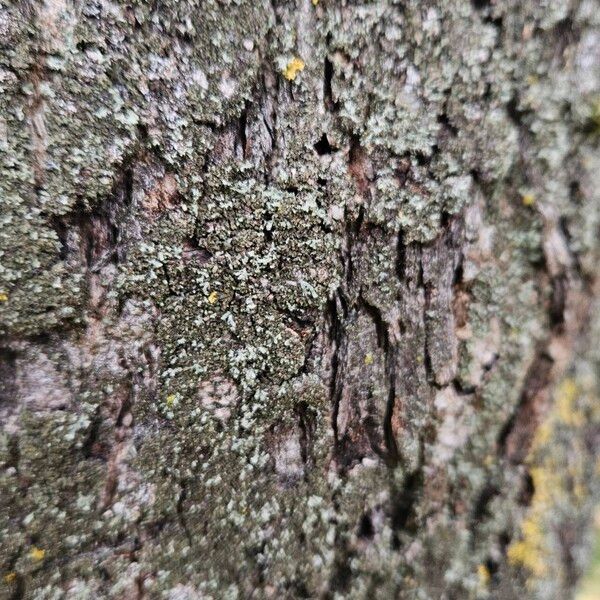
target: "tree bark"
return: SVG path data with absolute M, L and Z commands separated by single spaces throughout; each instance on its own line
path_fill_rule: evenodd
M 600 318 L 597 270 L 600 247 L 600 13 L 597 2 L 451 0 L 357 3 L 348 0 L 124 2 L 65 0 L 0 2 L 0 337 L 0 561 L 2 598 L 387 598 L 568 598 L 585 564 L 591 511 L 598 496 Z

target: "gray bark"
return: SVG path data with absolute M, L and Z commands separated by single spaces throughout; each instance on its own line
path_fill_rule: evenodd
M 600 197 L 600 13 L 597 2 L 419 1 L 198 1 L 0 1 L 0 424 L 0 597 L 5 598 L 415 598 L 567 598 L 586 563 L 590 512 L 598 496 L 600 321 L 598 281 Z

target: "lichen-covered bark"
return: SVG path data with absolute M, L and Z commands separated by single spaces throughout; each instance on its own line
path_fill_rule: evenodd
M 598 493 L 600 316 L 597 261 L 600 257 L 600 11 L 595 0 L 533 2 L 436 0 L 399 2 L 199 0 L 157 1 L 0 0 L 0 423 L 0 595 L 4 598 L 567 598 L 585 562 L 587 523 Z

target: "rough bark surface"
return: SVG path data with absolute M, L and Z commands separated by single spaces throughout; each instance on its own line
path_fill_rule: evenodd
M 600 11 L 596 0 L 351 2 L 346 0 L 249 1 L 0 0 L 0 561 L 2 598 L 408 598 L 568 598 L 585 562 L 589 513 L 598 495 L 600 320 L 597 264 L 600 257 Z

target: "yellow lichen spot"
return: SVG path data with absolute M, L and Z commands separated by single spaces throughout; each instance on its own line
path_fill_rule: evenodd
M 527 552 L 528 552 L 526 543 L 523 541 L 519 541 L 511 544 L 507 551 L 507 557 L 510 564 L 517 566 L 523 565 L 527 559 Z
M 527 76 L 526 80 L 529 85 L 537 85 L 539 82 L 539 78 L 536 74 L 532 74 Z
M 217 292 L 216 291 L 212 291 L 209 295 L 208 297 L 208 301 L 210 304 L 214 304 L 217 302 L 218 296 Z
M 8 295 L 6 293 L 2 292 L 0 292 L 0 302 L 6 302 L 8 299 Z
M 557 472 L 546 466 L 544 467 L 530 467 L 530 473 L 535 491 L 534 502 L 534 506 L 543 509 L 552 502 L 553 494 L 560 489 L 560 481 Z
M 576 407 L 576 402 L 578 395 L 578 387 L 575 381 L 571 378 L 565 378 L 557 390 L 556 403 L 556 407 L 559 420 L 568 425 L 577 426 L 582 425 L 584 421 L 584 416 Z
M 171 394 L 166 397 L 166 404 L 169 408 L 173 407 L 176 398 L 175 394 Z
M 371 353 L 367 353 L 364 358 L 364 364 L 368 366 L 373 364 L 374 360 L 373 356 Z
M 530 206 L 534 205 L 535 201 L 535 197 L 534 194 L 530 193 L 526 193 L 522 195 L 522 202 L 524 206 Z
M 535 491 L 529 515 L 523 522 L 521 526 L 522 539 L 514 542 L 508 547 L 507 556 L 510 563 L 528 570 L 536 577 L 542 577 L 547 573 L 548 565 L 548 554 L 546 534 L 543 528 L 544 521 L 549 509 L 556 503 L 556 495 L 560 487 L 560 479 L 555 470 L 549 467 L 531 467 L 530 473 Z
M 541 538 L 541 529 L 539 523 L 531 519 L 526 519 L 522 525 L 522 531 L 525 539 L 533 540 L 537 540 Z
M 534 439 L 534 447 L 537 448 L 547 445 L 551 438 L 553 433 L 553 428 L 548 419 L 539 426 Z
M 587 494 L 585 487 L 579 482 L 578 482 L 574 485 L 573 492 L 573 493 L 576 499 L 580 501 L 585 499 Z
M 9 584 L 15 581 L 17 577 L 17 576 L 16 572 L 9 572 L 3 576 L 3 579 L 5 583 Z
M 478 567 L 478 573 L 480 582 L 483 586 L 487 586 L 489 584 L 491 577 L 489 570 L 484 564 L 480 564 Z
M 40 561 L 44 559 L 45 555 L 45 550 L 35 547 L 30 551 L 30 556 L 33 560 Z
M 533 539 L 526 537 L 522 540 L 514 543 L 510 545 L 507 551 L 507 555 L 509 563 L 515 566 L 525 568 L 538 577 L 543 576 L 547 571 L 547 566 L 540 548 L 541 539 L 537 538 Z
M 294 57 L 287 65 L 283 72 L 284 76 L 291 81 L 295 80 L 298 73 L 304 69 L 305 65 L 304 61 L 298 57 Z
M 312 5 L 316 7 L 319 3 L 319 0 L 312 0 Z
M 596 131 L 600 131 L 600 98 L 597 98 L 594 103 L 592 107 L 592 111 L 591 118 L 592 122 L 595 126 Z

